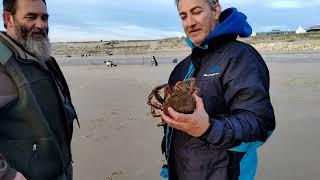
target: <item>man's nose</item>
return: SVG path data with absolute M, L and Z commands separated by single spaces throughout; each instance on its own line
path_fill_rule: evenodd
M 35 27 L 41 29 L 47 29 L 48 25 L 47 22 L 42 20 L 43 19 L 38 19 L 36 22 Z
M 187 17 L 187 26 L 190 27 L 194 26 L 196 23 L 196 22 L 193 16 L 191 15 Z

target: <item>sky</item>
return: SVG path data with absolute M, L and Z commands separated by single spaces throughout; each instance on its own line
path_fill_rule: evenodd
M 49 22 L 50 31 L 49 36 L 52 42 L 88 41 L 113 40 L 126 40 L 159 39 L 171 37 L 180 37 L 184 35 L 177 9 L 173 0 L 47 0 L 47 6 L 50 17 Z M 254 32 L 264 32 L 279 29 L 284 31 L 291 30 L 295 30 L 300 26 L 306 28 L 316 24 L 320 24 L 320 17 L 319 13 L 320 5 L 320 0 L 220 0 L 223 9 L 234 7 L 247 15 L 249 24 L 252 26 Z M 2 12 L 3 7 L 1 2 L 0 8 Z M 0 30 L 6 30 L 1 25 Z M 0 23 L 3 24 L 2 17 Z

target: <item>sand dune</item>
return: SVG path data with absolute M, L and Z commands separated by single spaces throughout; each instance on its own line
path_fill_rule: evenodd
M 184 38 L 166 38 L 168 39 L 152 40 L 142 40 L 120 41 L 109 41 L 89 42 L 79 42 L 57 43 L 53 43 L 53 55 L 65 57 L 68 56 L 77 57 L 86 56 L 100 56 L 112 58 L 112 56 L 127 55 L 152 55 L 161 56 L 171 54 L 171 55 L 184 53 L 188 53 L 190 50 L 185 42 Z M 261 35 L 248 38 L 240 38 L 239 40 L 250 44 L 256 48 L 260 53 L 293 53 L 320 52 L 320 32 L 316 33 L 297 34 L 265 35 Z

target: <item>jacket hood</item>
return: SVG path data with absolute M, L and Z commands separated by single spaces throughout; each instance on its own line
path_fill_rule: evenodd
M 214 38 L 226 35 L 233 35 L 243 37 L 249 37 L 252 33 L 252 29 L 250 25 L 248 24 L 246 15 L 240 12 L 235 8 L 229 8 L 220 13 L 221 14 L 219 20 L 220 23 L 214 29 L 208 36 L 200 47 L 201 48 L 207 48 L 207 42 Z M 196 47 L 189 38 L 185 38 L 188 45 L 192 48 Z

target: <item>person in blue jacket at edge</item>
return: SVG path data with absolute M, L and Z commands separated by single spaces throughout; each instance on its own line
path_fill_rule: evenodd
M 193 77 L 196 78 L 196 87 L 200 89 L 199 95 L 193 94 L 196 101 L 196 107 L 193 114 L 180 114 L 169 107 L 169 116 L 161 112 L 162 119 L 168 124 L 164 129 L 165 133 L 162 144 L 162 149 L 168 164 L 163 166 L 161 176 L 173 180 L 250 180 L 255 178 L 257 164 L 257 149 L 268 139 L 275 128 L 275 118 L 273 108 L 270 100 L 269 87 L 270 82 L 268 69 L 262 57 L 252 46 L 236 40 L 238 36 L 247 37 L 251 35 L 252 29 L 246 20 L 246 16 L 235 8 L 229 8 L 222 11 L 218 0 L 176 0 L 177 8 L 187 37 L 186 41 L 192 50 L 191 54 L 176 66 L 169 77 L 169 83 L 173 86 L 176 82 Z

